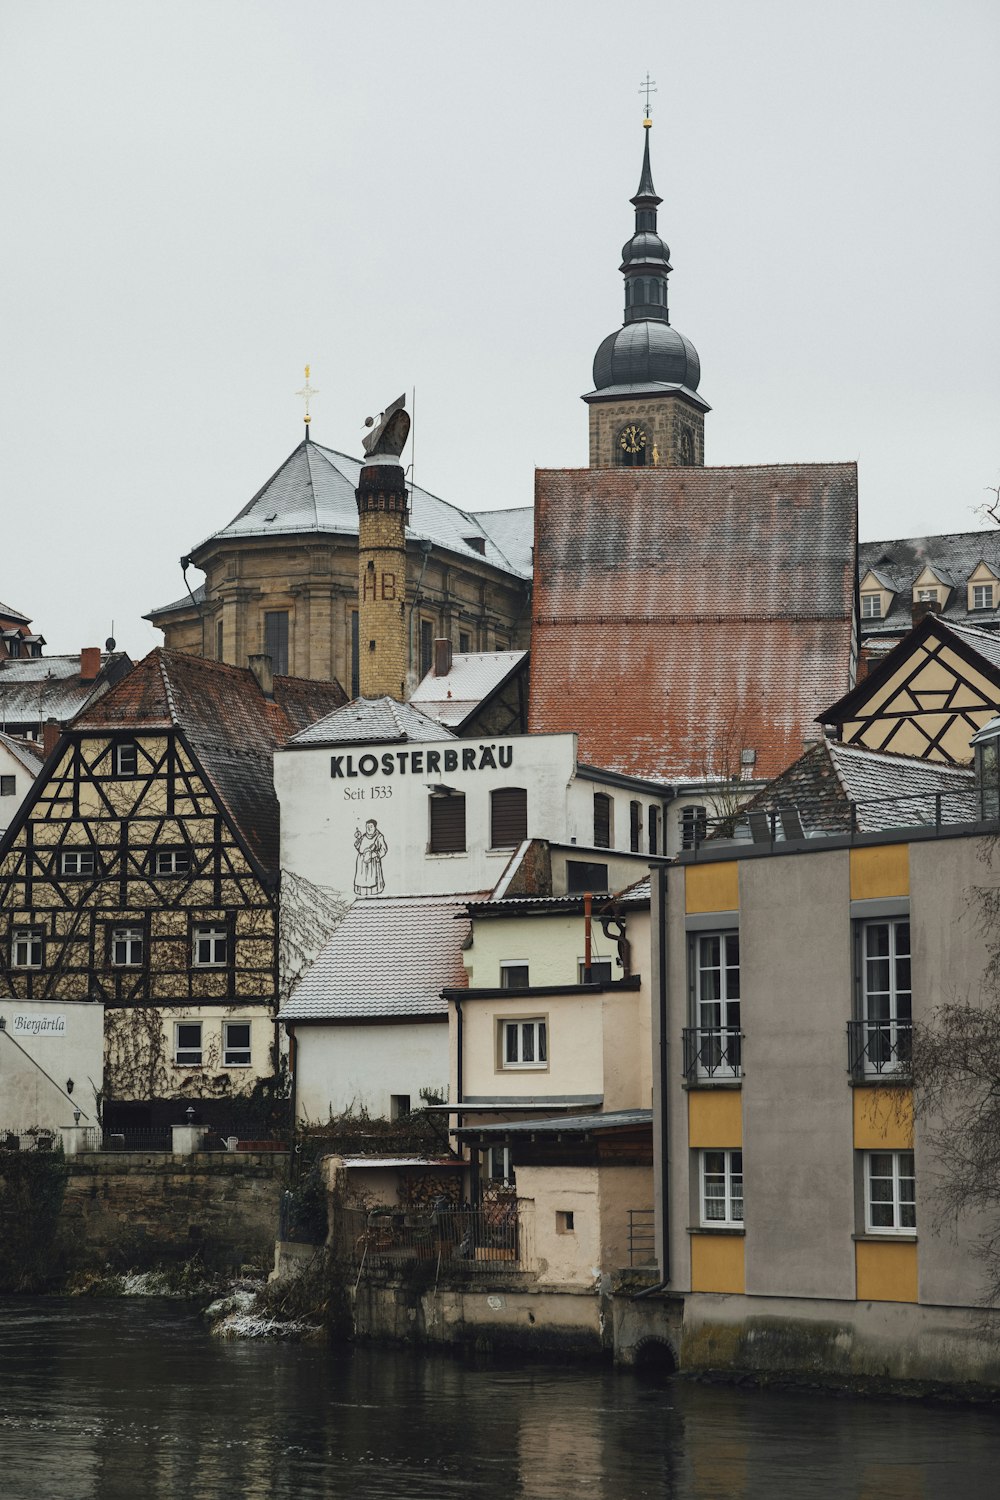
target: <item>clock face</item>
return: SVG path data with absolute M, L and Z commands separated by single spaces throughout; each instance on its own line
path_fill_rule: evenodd
M 646 446 L 647 440 L 645 432 L 637 426 L 633 424 L 624 428 L 620 436 L 620 444 L 625 452 L 634 455 Z

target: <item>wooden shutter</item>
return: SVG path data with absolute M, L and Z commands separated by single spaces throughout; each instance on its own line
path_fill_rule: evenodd
M 611 799 L 608 795 L 600 793 L 594 793 L 594 844 L 598 847 L 610 847 L 611 843 L 610 831 L 611 825 Z
M 464 852 L 466 848 L 466 811 L 464 794 L 454 794 L 446 796 L 435 796 L 430 799 L 430 850 L 435 853 L 454 852 Z
M 633 800 L 630 804 L 630 847 L 632 852 L 639 852 L 641 844 L 642 814 L 641 804 Z
M 491 847 L 498 849 L 516 847 L 527 837 L 527 792 L 525 788 L 513 787 L 496 789 L 491 794 Z

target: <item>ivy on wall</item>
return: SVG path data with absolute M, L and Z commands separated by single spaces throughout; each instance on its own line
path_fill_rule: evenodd
M 68 1174 L 67 1165 L 60 1149 L 55 1152 L 25 1151 L 0 1153 L 0 1292 L 30 1293 L 44 1290 L 56 1280 L 62 1270 L 58 1230 Z

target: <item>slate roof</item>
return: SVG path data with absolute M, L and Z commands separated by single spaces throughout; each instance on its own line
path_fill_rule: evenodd
M 20 763 L 33 777 L 37 774 L 45 757 L 41 745 L 0 732 L 0 742 Z
M 289 742 L 291 746 L 311 746 L 438 741 L 455 737 L 448 728 L 418 709 L 385 696 L 377 699 L 358 698 L 329 714 L 293 737 Z
M 25 616 L 19 612 L 0 602 L 0 618 L 16 621 L 23 624 L 30 624 L 30 618 Z
M 520 1136 L 541 1133 L 582 1134 L 626 1128 L 651 1127 L 653 1116 L 652 1109 L 636 1109 L 538 1119 L 501 1122 L 495 1125 L 481 1124 L 459 1128 L 455 1133 L 458 1137 L 475 1136 L 489 1133 L 503 1136 L 510 1135 Z
M 356 901 L 303 977 L 297 982 L 277 1018 L 285 1022 L 432 1017 L 447 1018 L 448 1002 L 440 995 L 443 989 L 467 988 L 467 972 L 462 961 L 462 949 L 471 928 L 464 904 L 480 892 L 464 896 L 380 897 Z
M 712 747 L 728 743 L 757 750 L 755 776 L 773 777 L 799 753 L 822 707 L 849 687 L 855 598 L 857 477 L 854 463 L 730 468 L 666 468 L 540 471 L 536 475 L 536 534 L 529 730 L 578 732 L 580 759 L 618 772 L 670 780 L 704 776 L 713 770 Z
M 741 811 L 740 837 L 749 837 L 749 813 L 792 807 L 798 812 L 805 837 L 851 831 L 851 803 L 856 804 L 856 827 L 863 832 L 876 832 L 894 828 L 935 824 L 937 794 L 941 795 L 941 821 L 952 823 L 976 821 L 978 809 L 974 770 L 916 758 L 875 752 L 825 739 L 807 749 L 797 761 L 745 804 Z M 779 818 L 775 824 L 775 839 L 786 837 Z
M 100 672 L 95 680 L 81 681 L 81 653 L 0 661 L 0 729 L 7 724 L 43 724 L 50 717 L 63 725 L 132 668 L 132 662 L 125 653 L 102 654 Z
M 358 526 L 356 491 L 363 462 L 310 441 L 302 442 L 232 521 L 191 551 L 194 563 L 207 542 L 240 538 L 311 533 L 357 534 Z M 479 513 L 465 511 L 416 486 L 412 491 L 409 533 L 415 539 L 425 539 L 466 559 L 478 558 L 503 571 L 530 579 L 531 508 Z M 483 550 L 468 543 L 469 536 L 482 543 Z
M 158 647 L 147 655 L 120 683 L 73 721 L 72 731 L 180 729 L 246 846 L 268 876 L 277 874 L 279 810 L 273 784 L 273 754 L 299 729 L 346 699 L 340 684 L 275 676 L 273 701 L 265 697 L 252 671 Z
M 888 615 L 878 620 L 865 619 L 862 623 L 865 638 L 906 633 L 912 624 L 912 590 L 918 576 L 928 567 L 953 590 L 941 615 L 947 623 L 964 623 L 1000 629 L 1000 590 L 995 591 L 998 606 L 991 610 L 969 611 L 966 584 L 981 561 L 1000 579 L 1000 529 L 991 528 L 984 531 L 866 542 L 859 544 L 858 575 L 859 583 L 869 570 L 875 571 L 883 585 L 894 592 Z
M 483 701 L 500 688 L 527 659 L 528 651 L 454 653 L 450 671 L 442 676 L 436 676 L 432 668 L 411 694 L 410 703 L 439 723 L 458 730 Z

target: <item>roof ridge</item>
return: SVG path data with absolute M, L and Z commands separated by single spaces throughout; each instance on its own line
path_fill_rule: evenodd
M 864 746 L 848 744 L 837 741 L 828 742 L 839 754 L 852 755 L 878 760 L 897 766 L 908 765 L 915 769 L 920 768 L 967 777 L 975 774 L 972 766 L 960 766 L 941 761 L 934 761 L 925 757 L 911 756 L 884 750 L 876 751 Z

